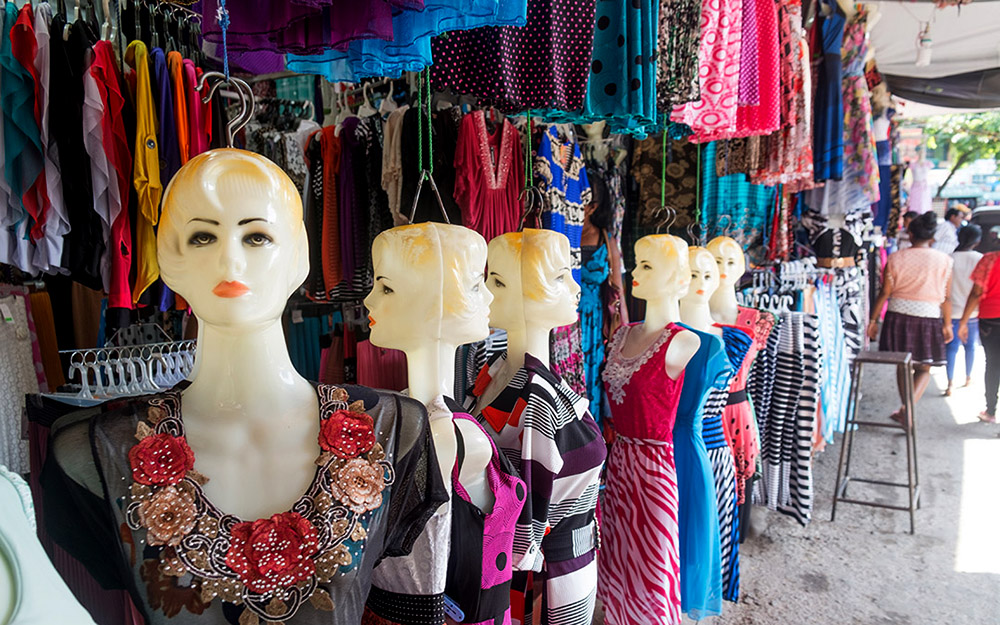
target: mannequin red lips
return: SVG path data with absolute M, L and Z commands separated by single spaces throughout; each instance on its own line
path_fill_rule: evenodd
M 236 298 L 250 292 L 249 287 L 238 281 L 227 282 L 226 280 L 218 284 L 213 290 L 213 292 L 216 296 L 224 298 Z

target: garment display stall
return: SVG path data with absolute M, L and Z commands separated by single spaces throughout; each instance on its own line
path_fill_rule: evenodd
M 678 624 L 720 614 L 740 598 L 741 552 L 754 506 L 809 523 L 813 509 L 813 459 L 845 428 L 850 362 L 866 345 L 864 325 L 884 234 L 895 234 L 901 206 L 893 104 L 867 46 L 871 9 L 824 0 L 635 0 L 373 0 L 353 4 L 318 0 L 6 1 L 0 19 L 0 468 L 27 478 L 44 562 L 19 562 L 0 526 L 0 557 L 30 591 L 39 580 L 62 580 L 58 622 L 106 625 L 402 624 L 591 625 Z M 29 591 L 20 609 L 46 610 Z

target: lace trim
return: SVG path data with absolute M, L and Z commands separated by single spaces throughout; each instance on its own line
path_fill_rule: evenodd
M 613 337 L 609 350 L 609 355 L 602 377 L 608 387 L 608 391 L 613 401 L 619 405 L 623 402 L 625 395 L 625 387 L 637 371 L 650 360 L 677 331 L 677 327 L 671 324 L 661 332 L 660 337 L 640 354 L 634 357 L 627 358 L 622 355 L 622 348 L 628 335 L 635 325 L 627 325 Z
M 265 622 L 287 622 L 306 601 L 321 610 L 333 610 L 332 596 L 319 585 L 329 583 L 337 573 L 354 568 L 361 553 L 373 513 L 381 507 L 383 490 L 394 482 L 394 467 L 386 460 L 383 447 L 373 439 L 366 452 L 356 453 L 364 447 L 348 447 L 367 434 L 362 402 L 349 403 L 346 390 L 323 384 L 319 388 L 321 427 L 353 413 L 362 420 L 361 430 L 348 431 L 342 447 L 323 452 L 323 427 L 316 474 L 307 492 L 285 513 L 253 522 L 253 527 L 265 522 L 276 525 L 270 532 L 297 543 L 300 563 L 277 574 L 254 578 L 247 570 L 235 571 L 233 566 L 251 567 L 258 572 L 267 569 L 266 562 L 254 562 L 259 557 L 277 560 L 289 557 L 288 546 L 244 536 L 246 523 L 234 515 L 224 513 L 208 499 L 201 486 L 208 480 L 192 468 L 172 481 L 132 482 L 125 518 L 130 530 L 146 530 L 146 545 L 160 546 L 159 569 L 169 576 L 181 577 L 190 572 L 193 586 L 206 606 L 217 597 L 230 604 L 241 605 Z M 183 442 L 185 430 L 181 417 L 180 397 L 175 392 L 150 400 L 146 420 L 139 422 L 136 437 L 141 443 L 161 435 Z M 140 470 L 130 453 L 134 476 Z M 259 555 L 262 547 L 274 552 Z
M 501 136 L 499 151 L 499 164 L 495 163 L 489 151 L 488 135 L 485 122 L 485 112 L 477 111 L 474 119 L 476 124 L 480 155 L 484 169 L 487 173 L 486 180 L 488 188 L 495 190 L 503 187 L 512 159 L 510 123 L 504 120 L 500 128 Z

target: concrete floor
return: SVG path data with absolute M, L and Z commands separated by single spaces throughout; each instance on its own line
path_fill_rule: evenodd
M 723 615 L 705 620 L 711 625 L 901 625 L 933 623 L 955 625 L 1000 625 L 1000 426 L 980 423 L 975 417 L 983 407 L 982 362 L 978 362 L 971 387 L 956 389 L 950 398 L 941 396 L 946 384 L 944 368 L 934 369 L 932 384 L 917 408 L 918 455 L 922 496 L 916 519 L 916 535 L 909 535 L 909 513 L 845 504 L 838 505 L 836 522 L 830 523 L 831 502 L 840 450 L 840 438 L 814 459 L 815 502 L 812 523 L 804 528 L 789 517 L 763 509 L 754 509 L 751 531 L 741 550 L 742 589 L 739 604 L 725 603 Z M 856 438 L 852 472 L 855 476 L 906 482 L 905 438 L 899 431 L 864 428 Z M 870 366 L 864 374 L 861 419 L 884 419 L 899 406 L 894 372 Z M 852 485 L 851 496 L 869 496 L 886 503 L 905 504 L 906 490 Z M 603 622 L 599 605 L 595 625 Z
M 918 454 L 922 497 L 916 520 L 916 535 L 909 535 L 908 513 L 839 503 L 835 523 L 829 520 L 841 440 L 814 458 L 815 505 L 812 523 L 807 528 L 778 513 L 755 509 L 751 532 L 742 550 L 742 594 L 739 604 L 726 606 L 724 614 L 714 621 L 720 625 L 774 625 L 779 623 L 900 625 L 934 623 L 981 625 L 1000 625 L 1000 426 L 980 423 L 975 417 L 983 407 L 981 361 L 971 387 L 956 389 L 950 398 L 941 396 L 947 380 L 943 367 L 934 370 L 932 383 L 917 409 Z M 852 474 L 906 482 L 905 439 L 900 431 L 864 428 L 856 438 Z M 883 419 L 898 406 L 893 374 L 870 366 L 865 373 L 860 418 Z M 873 496 L 885 503 L 906 504 L 906 490 L 851 485 L 851 496 Z

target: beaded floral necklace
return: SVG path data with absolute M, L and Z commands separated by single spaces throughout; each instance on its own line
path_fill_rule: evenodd
M 363 401 L 349 402 L 346 390 L 331 386 L 319 386 L 321 424 L 316 474 L 307 492 L 286 512 L 248 522 L 219 510 L 206 496 L 202 487 L 208 479 L 193 469 L 195 457 L 185 438 L 178 391 L 151 398 L 145 421 L 138 422 L 136 437 L 139 441 L 128 453 L 133 479 L 125 521 L 132 530 L 146 529 L 146 544 L 160 548 L 160 569 L 166 575 L 180 577 L 190 573 L 205 605 L 217 598 L 246 608 L 239 621 L 241 625 L 288 621 L 306 601 L 321 610 L 334 610 L 332 596 L 319 585 L 329 583 L 338 572 L 352 569 L 373 512 L 382 505 L 382 491 L 394 481 L 394 473 L 381 444 L 376 442 L 373 419 L 363 411 Z M 358 547 L 352 554 L 348 541 Z

